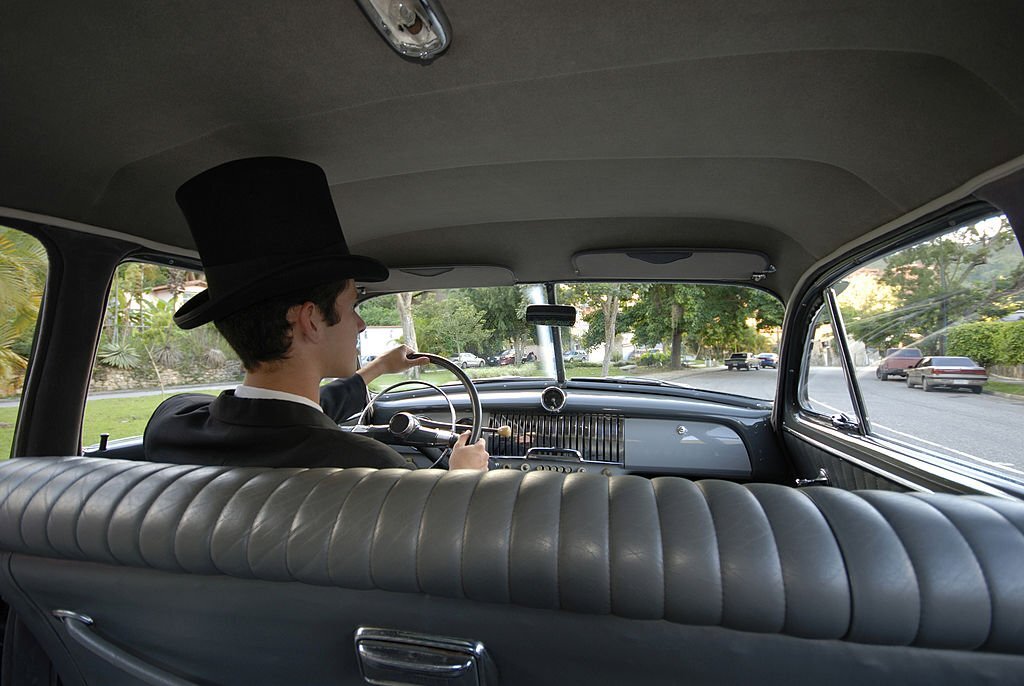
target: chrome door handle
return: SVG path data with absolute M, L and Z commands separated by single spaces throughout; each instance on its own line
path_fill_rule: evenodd
M 494 683 L 492 666 L 482 643 L 470 640 L 421 634 L 392 630 L 360 627 L 355 633 L 355 648 L 360 670 L 367 683 L 377 685 L 406 684 L 416 686 L 486 686 Z
M 822 467 L 819 470 L 818 474 L 815 478 L 805 479 L 798 478 L 794 481 L 797 487 L 801 487 L 815 485 L 827 486 L 831 485 L 830 479 L 826 469 Z

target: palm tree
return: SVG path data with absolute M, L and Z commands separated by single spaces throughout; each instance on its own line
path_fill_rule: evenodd
M 20 231 L 0 226 L 0 395 L 9 395 L 19 392 L 23 381 L 31 339 L 37 319 L 39 307 L 45 282 L 48 263 L 45 248 L 34 238 Z

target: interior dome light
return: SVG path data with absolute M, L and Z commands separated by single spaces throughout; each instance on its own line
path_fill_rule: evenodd
M 446 16 L 438 0 L 356 0 L 379 32 L 398 53 L 404 56 L 426 60 L 432 59 L 448 47 L 451 37 L 451 30 Z

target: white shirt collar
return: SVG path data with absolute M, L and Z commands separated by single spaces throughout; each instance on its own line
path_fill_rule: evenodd
M 282 400 L 306 405 L 322 412 L 322 407 L 308 398 L 298 395 L 282 391 L 248 386 L 241 384 L 235 388 L 235 397 L 250 399 L 267 399 Z

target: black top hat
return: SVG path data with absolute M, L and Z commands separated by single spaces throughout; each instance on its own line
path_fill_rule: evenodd
M 326 176 L 320 167 L 310 162 L 278 157 L 262 157 L 230 161 L 197 175 L 179 188 L 175 197 L 186 218 L 204 266 L 209 288 L 190 299 L 174 314 L 174 321 L 185 330 L 232 314 L 248 306 L 276 296 L 333 281 L 351 278 L 361 281 L 382 281 L 388 277 L 388 269 L 375 259 L 350 254 L 333 203 Z

